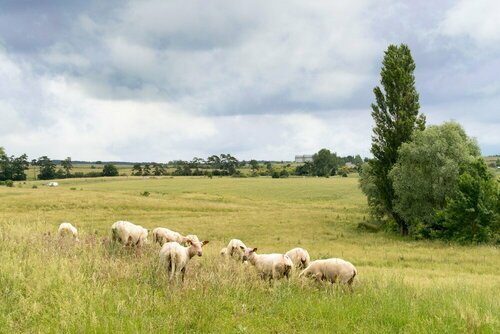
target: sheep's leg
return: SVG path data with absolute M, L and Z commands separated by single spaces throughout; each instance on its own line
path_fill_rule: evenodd
M 182 274 L 181 278 L 183 283 L 184 283 L 186 268 L 185 266 L 181 271 L 181 276 Z

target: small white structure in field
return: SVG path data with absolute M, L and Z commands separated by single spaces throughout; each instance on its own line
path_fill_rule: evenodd
M 52 182 L 47 183 L 47 186 L 51 187 L 55 187 L 59 186 L 59 183 L 57 182 L 52 181 Z
M 58 233 L 59 237 L 71 236 L 76 240 L 74 241 L 79 241 L 78 237 L 78 233 L 76 227 L 75 227 L 70 223 L 66 222 L 62 222 L 64 223 L 61 223 L 58 229 Z

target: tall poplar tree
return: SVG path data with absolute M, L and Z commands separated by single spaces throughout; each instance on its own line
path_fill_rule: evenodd
M 394 189 L 388 174 L 398 158 L 398 148 L 404 143 L 410 141 L 413 131 L 425 129 L 425 116 L 419 113 L 419 96 L 416 89 L 414 76 L 415 64 L 408 46 L 401 43 L 401 46 L 390 45 L 386 51 L 382 64 L 381 75 L 381 84 L 382 88 L 378 86 L 374 88 L 376 103 L 372 104 L 372 116 L 375 122 L 373 130 L 371 151 L 374 157 L 369 163 L 370 178 L 373 180 L 376 191 L 371 193 L 379 197 L 375 201 L 384 214 L 393 218 L 398 225 L 402 235 L 408 235 L 408 224 L 393 210 L 394 198 Z

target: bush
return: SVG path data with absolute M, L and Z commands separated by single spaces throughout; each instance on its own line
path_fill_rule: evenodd
M 289 177 L 289 173 L 286 169 L 282 169 L 284 170 L 281 170 L 279 177 L 282 178 L 287 178 Z
M 280 175 L 278 171 L 273 171 L 272 174 L 272 178 L 280 178 Z
M 145 191 L 141 193 L 141 196 L 147 197 L 150 196 L 150 192 L 149 191 Z
M 114 165 L 110 164 L 105 164 L 102 171 L 102 176 L 118 176 L 118 174 L 119 174 L 117 169 Z
M 12 180 L 6 180 L 5 183 L 6 186 L 9 187 L 13 187 L 14 184 Z
M 33 185 L 32 188 L 33 189 L 37 189 L 38 188 L 37 185 Z

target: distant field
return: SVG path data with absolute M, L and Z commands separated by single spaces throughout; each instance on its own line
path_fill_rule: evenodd
M 51 332 L 284 333 L 475 333 L 500 333 L 500 249 L 492 246 L 467 247 L 434 242 L 404 240 L 385 233 L 367 233 L 356 228 L 368 215 L 366 201 L 357 186 L 357 178 L 239 178 L 167 177 L 146 180 L 141 177 L 105 178 L 60 180 L 60 187 L 48 188 L 40 181 L 30 181 L 13 188 L 0 187 L 0 333 Z M 232 238 L 240 238 L 249 246 L 258 247 L 258 253 L 281 252 L 299 246 L 308 249 L 313 258 L 341 257 L 352 262 L 360 272 L 353 293 L 293 277 L 290 281 L 280 281 L 270 286 L 258 278 L 252 268 L 230 261 L 223 261 L 217 253 Z M 189 263 L 185 284 L 169 285 L 158 263 L 158 245 L 149 244 L 138 252 L 101 244 L 101 239 L 109 237 L 111 224 L 117 220 L 129 220 L 149 228 L 164 226 L 186 234 L 193 233 L 211 242 L 205 247 L 203 258 L 196 257 Z M 78 245 L 58 241 L 54 235 L 61 221 L 70 221 L 79 228 L 82 240 Z M 146 191 L 151 194 L 147 197 L 140 195 Z

